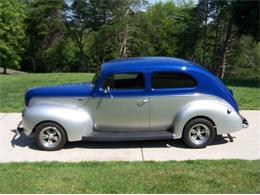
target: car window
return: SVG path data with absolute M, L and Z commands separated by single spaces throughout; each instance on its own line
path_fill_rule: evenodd
M 190 76 L 186 74 L 173 72 L 156 72 L 152 73 L 152 88 L 155 89 L 174 88 L 184 88 L 195 87 L 197 84 L 196 80 Z
M 124 90 L 133 89 L 144 89 L 144 74 L 142 73 L 118 73 L 120 74 L 115 74 L 110 76 L 106 78 L 104 82 L 103 87 L 105 89 L 108 87 L 110 87 L 110 89 Z

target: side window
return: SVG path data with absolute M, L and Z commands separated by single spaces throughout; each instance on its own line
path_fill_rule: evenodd
M 105 89 L 109 86 L 112 89 L 120 90 L 124 90 L 144 89 L 145 82 L 144 79 L 144 74 L 142 73 L 119 73 L 110 76 L 106 78 L 103 84 L 103 88 Z
M 186 88 L 195 87 L 197 84 L 196 80 L 190 76 L 189 75 L 175 72 L 156 72 L 152 73 L 152 88 L 155 89 L 174 88 Z

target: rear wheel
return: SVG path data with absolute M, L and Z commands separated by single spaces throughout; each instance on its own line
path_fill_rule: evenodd
M 65 132 L 62 127 L 61 127 L 55 123 L 49 122 L 44 122 L 36 127 L 35 134 L 35 139 L 37 144 L 41 149 L 51 151 L 58 150 L 62 148 L 65 145 L 66 141 L 67 141 Z
M 188 122 L 185 126 L 182 139 L 183 139 L 183 141 L 188 147 L 195 148 L 203 148 L 210 144 L 214 139 L 216 133 L 215 132 L 213 124 L 208 120 L 203 118 L 197 118 Z

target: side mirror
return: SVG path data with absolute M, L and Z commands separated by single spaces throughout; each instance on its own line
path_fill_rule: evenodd
M 111 90 L 109 86 L 108 85 L 106 89 L 103 89 L 103 93 L 105 94 L 109 94 L 112 99 L 113 97 Z
M 103 90 L 105 94 L 112 92 L 111 91 L 109 86 L 107 86 L 107 88 Z

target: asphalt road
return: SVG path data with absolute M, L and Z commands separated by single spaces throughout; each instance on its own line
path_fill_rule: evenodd
M 189 149 L 179 140 L 125 142 L 82 142 L 68 143 L 65 148 L 59 151 L 50 152 L 42 151 L 35 145 L 33 138 L 28 138 L 23 135 L 18 138 L 16 135 L 15 130 L 18 123 L 21 119 L 20 113 L 0 113 L 0 162 L 44 161 L 64 161 L 68 162 L 89 161 L 108 161 L 112 160 L 129 161 L 137 161 L 152 160 L 156 161 L 175 160 L 204 159 L 246 159 L 251 160 L 256 159 L 260 159 L 260 111 L 242 111 L 242 114 L 246 117 L 249 122 L 249 128 L 237 132 L 231 133 L 231 136 L 223 135 L 216 138 L 213 144 L 203 149 Z

